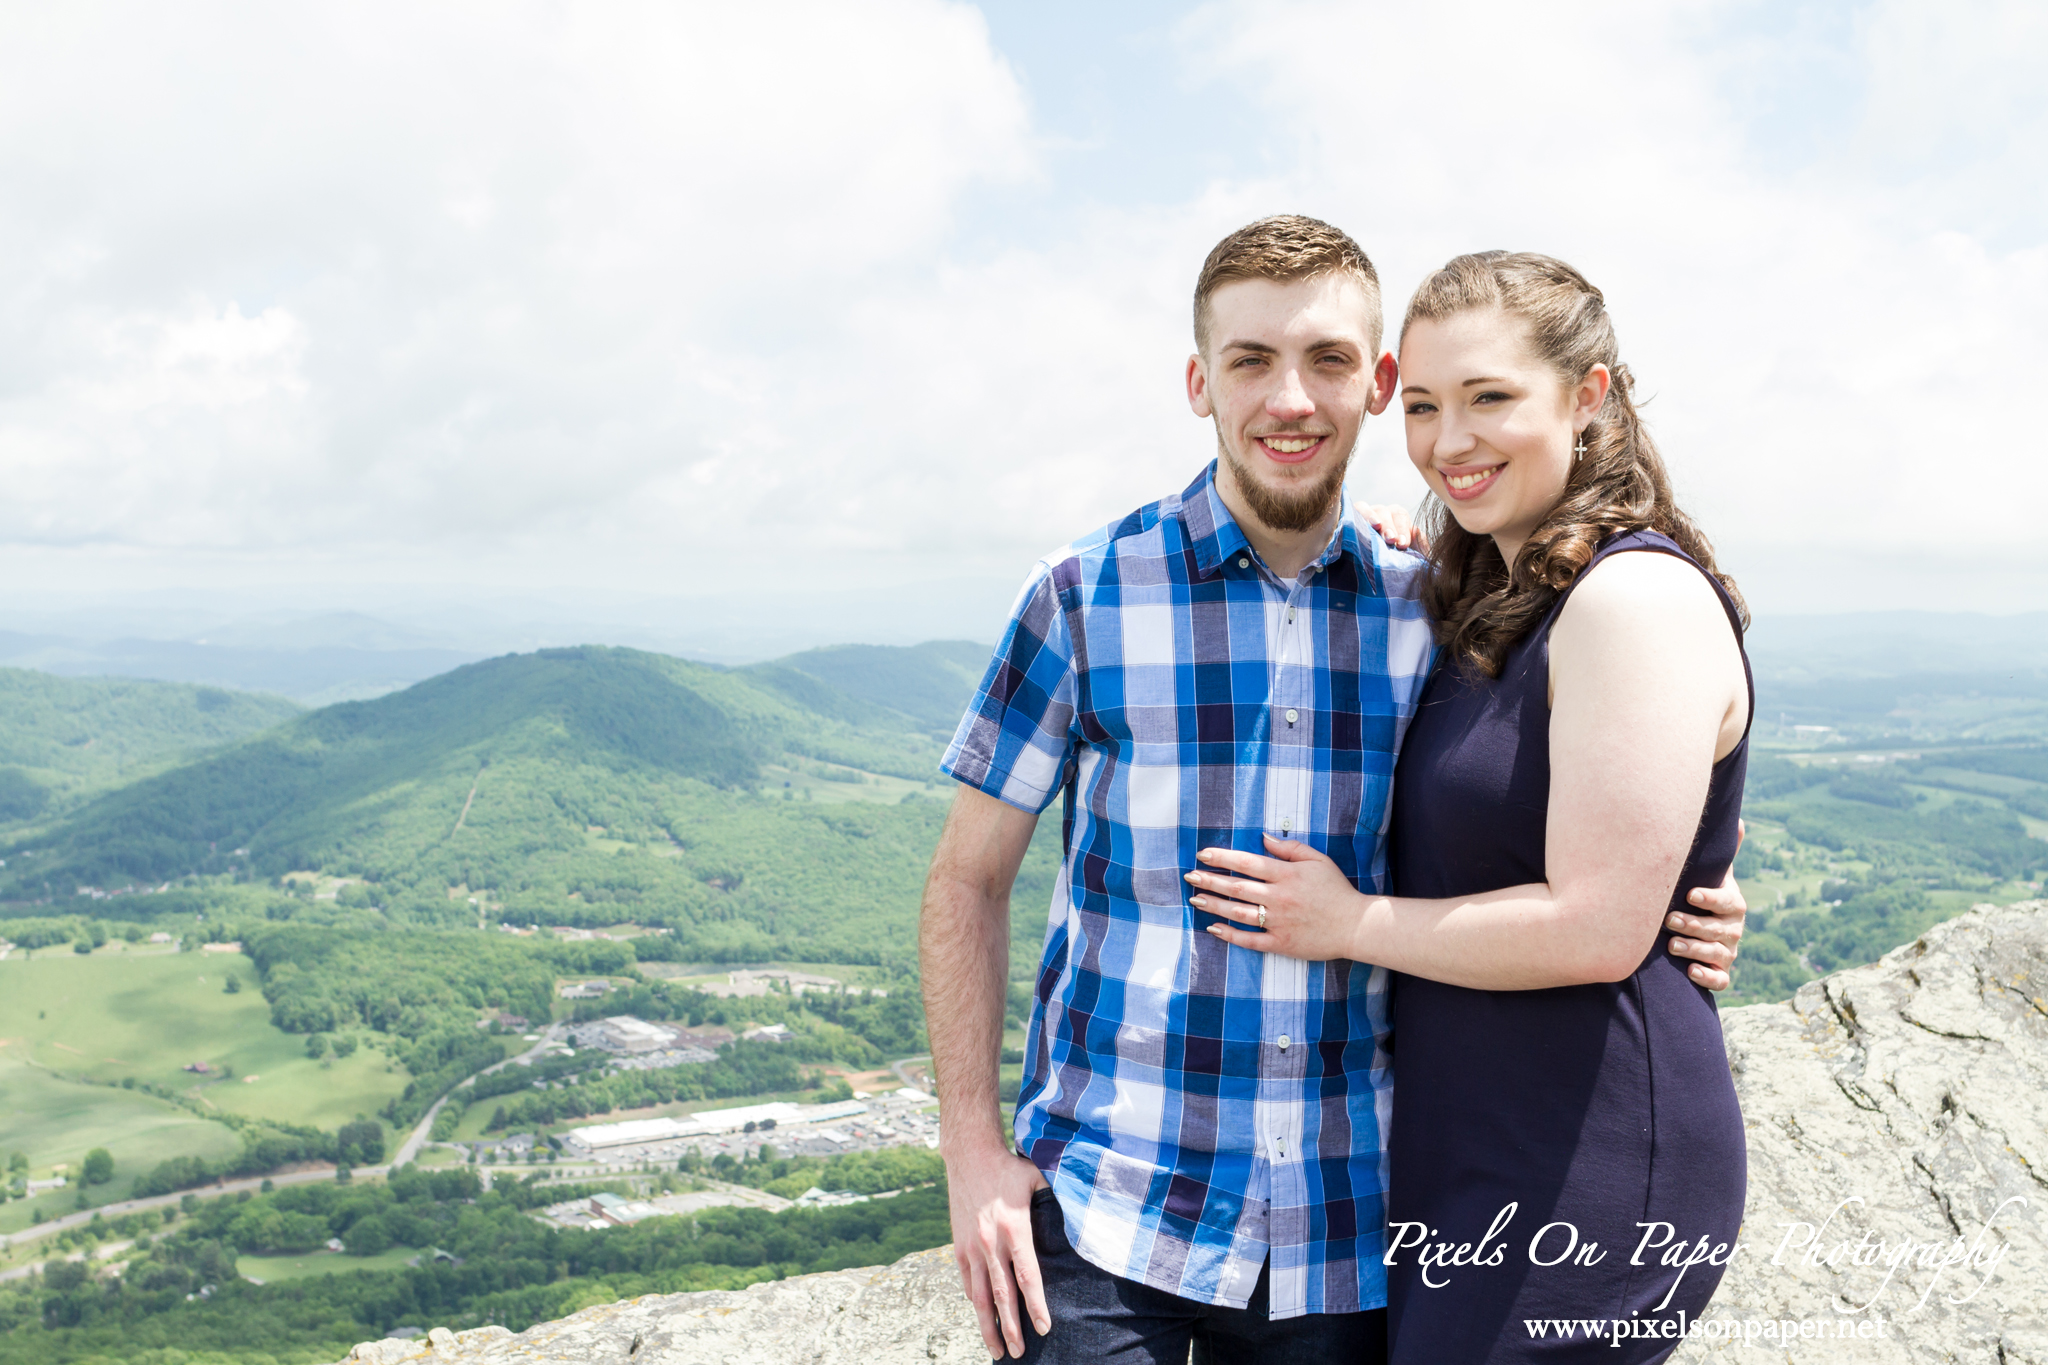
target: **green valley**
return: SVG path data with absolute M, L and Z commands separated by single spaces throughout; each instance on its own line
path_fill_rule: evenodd
M 398 693 L 314 710 L 203 689 L 1 678 L 0 839 L 0 1151 L 10 1162 L 0 1204 L 0 1272 L 63 1251 L 127 1241 L 120 1282 L 63 1268 L 0 1294 L 0 1360 L 198 1360 L 330 1360 L 352 1340 L 415 1320 L 527 1322 L 644 1289 L 728 1285 L 820 1266 L 869 1263 L 944 1238 L 943 1199 L 922 1146 L 889 1157 L 774 1154 L 772 1144 L 626 1173 L 641 1192 L 706 1176 L 793 1198 L 819 1180 L 896 1198 L 842 1209 L 712 1209 L 607 1232 L 542 1231 L 531 1210 L 569 1196 L 562 1182 L 517 1182 L 499 1161 L 567 1162 L 570 1128 L 777 1100 L 808 1105 L 915 1078 L 925 1040 L 915 953 L 916 905 L 952 792 L 935 766 L 986 660 L 985 646 L 942 642 L 907 648 L 840 646 L 732 669 L 615 647 L 553 649 L 471 663 Z M 1814 683 L 1765 683 L 1745 809 L 1751 834 L 1737 865 L 1755 911 L 1728 1003 L 1782 999 L 1819 972 L 1873 958 L 1974 902 L 2037 895 L 2048 860 L 2048 753 L 2022 699 L 1924 691 L 1883 701 L 1892 680 L 1859 679 L 1835 710 L 1769 711 Z M 1014 1096 L 1030 988 L 1056 870 L 1058 820 L 1043 820 L 1015 892 L 1004 1084 Z M 573 1027 L 618 1014 L 714 1039 L 715 1053 L 656 1068 L 566 1041 Z M 412 1168 L 371 1179 L 414 1130 L 431 1139 Z M 19 770 L 44 796 L 6 808 L 5 772 Z M 518 1245 L 518 1273 L 485 1272 Z M 130 1194 L 146 1202 L 83 1219 Z

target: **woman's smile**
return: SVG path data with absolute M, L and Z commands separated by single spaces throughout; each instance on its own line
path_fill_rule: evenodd
M 1508 466 L 1504 463 L 1478 468 L 1454 466 L 1440 470 L 1448 496 L 1457 501 L 1468 501 L 1481 495 L 1497 481 L 1497 476 Z

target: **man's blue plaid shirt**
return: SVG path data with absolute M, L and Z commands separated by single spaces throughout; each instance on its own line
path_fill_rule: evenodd
M 1317 562 L 1290 583 L 1268 573 L 1216 493 L 1213 464 L 1181 494 L 1148 506 L 1039 562 L 942 766 L 954 778 L 1031 813 L 1066 793 L 1063 869 L 1051 908 L 1014 1130 L 1020 1148 L 1052 1183 L 1078 1253 L 1109 1272 L 1202 1302 L 1244 1307 L 1269 1256 L 1272 1317 L 1368 1309 L 1384 1305 L 1385 1142 L 1391 1099 L 1385 969 L 1346 962 L 1313 963 L 1233 948 L 1203 931 L 1216 918 L 1191 908 L 1183 878 L 1200 848 L 1223 845 L 1262 853 L 1264 833 L 1306 841 L 1331 856 L 1361 889 L 1381 889 L 1394 759 L 1433 660 L 1432 632 L 1420 601 L 1422 565 L 1355 521 L 1347 499 L 1339 532 Z

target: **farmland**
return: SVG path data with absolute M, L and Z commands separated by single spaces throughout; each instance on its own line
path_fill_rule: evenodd
M 207 1107 L 242 1116 L 332 1127 L 375 1112 L 405 1085 L 386 1055 L 366 1047 L 324 1066 L 307 1055 L 305 1039 L 276 1029 L 250 963 L 239 955 L 113 947 L 88 955 L 49 949 L 0 961 L 0 1038 L 8 1039 L 9 1054 L 55 1075 L 117 1085 L 125 1081 L 158 1085 L 192 1097 Z M 208 1076 L 182 1070 L 194 1062 L 208 1065 Z M 231 975 L 244 987 L 231 995 L 223 989 Z

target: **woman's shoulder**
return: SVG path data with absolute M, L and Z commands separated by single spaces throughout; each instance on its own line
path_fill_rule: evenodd
M 1561 609 L 1557 623 L 1655 633 L 1706 624 L 1725 630 L 1727 613 L 1706 571 L 1665 537 L 1651 533 L 1631 533 L 1610 544 L 1580 576 Z

